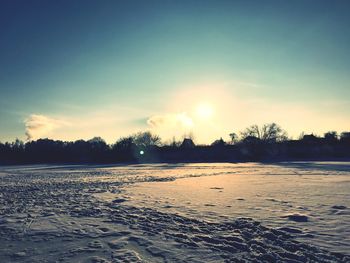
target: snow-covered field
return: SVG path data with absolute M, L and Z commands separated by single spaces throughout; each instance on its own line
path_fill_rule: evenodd
M 0 262 L 350 262 L 350 163 L 300 162 L 268 165 L 255 163 L 233 164 L 168 164 L 113 166 L 23 166 L 0 167 Z

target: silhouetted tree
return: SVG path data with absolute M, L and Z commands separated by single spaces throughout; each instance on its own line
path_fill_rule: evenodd
M 134 135 L 133 137 L 133 141 L 137 147 L 142 148 L 146 148 L 150 147 L 159 146 L 161 145 L 161 138 L 157 135 L 153 135 L 151 132 L 147 131 L 145 132 L 140 132 Z
M 175 147 L 180 147 L 181 143 L 181 141 L 175 139 L 177 138 L 173 137 L 172 142 L 171 140 L 170 146 Z
M 230 138 L 231 138 L 231 142 L 229 143 L 234 144 L 238 142 L 238 135 L 235 133 L 233 132 L 229 134 Z
M 133 137 L 131 136 L 127 137 L 123 137 L 118 140 L 112 147 L 114 149 L 123 150 L 127 150 L 133 147 L 134 143 L 133 142 Z
M 65 146 L 63 142 L 61 141 L 57 141 L 49 139 L 45 138 L 47 139 L 40 139 L 36 141 L 30 141 L 25 144 L 25 152 L 27 156 L 28 160 L 28 161 L 36 163 L 57 162 L 63 162 L 65 159 Z
M 244 140 L 249 137 L 251 138 L 255 137 L 263 142 L 267 142 L 271 143 L 276 142 L 281 142 L 287 140 L 287 134 L 278 124 L 274 123 L 269 123 L 271 124 L 264 124 L 260 129 L 258 125 L 253 125 L 245 129 L 241 134 L 242 139 Z
M 136 145 L 135 145 L 133 136 L 128 136 L 130 137 L 123 137 L 118 140 L 113 146 L 112 144 L 112 155 L 113 155 L 112 159 L 115 160 L 119 161 L 126 162 L 134 161 L 136 159 L 134 157 L 136 149 Z
M 269 142 L 276 142 L 286 141 L 287 139 L 287 134 L 279 125 L 275 123 L 270 123 L 272 124 L 267 124 L 263 125 L 261 135 L 262 137 L 260 138 L 264 141 Z
M 105 141 L 100 137 L 95 137 L 87 141 L 88 145 L 89 143 L 89 149 L 90 153 L 89 154 L 92 161 L 98 161 L 102 162 L 107 159 L 109 147 Z
M 24 143 L 18 139 L 14 142 L 0 143 L 0 164 L 48 163 L 87 163 L 124 162 L 187 162 L 191 161 L 200 162 L 223 161 L 257 161 L 290 160 L 326 159 L 339 158 L 345 160 L 350 158 L 350 132 L 342 132 L 339 140 L 336 132 L 328 132 L 321 138 L 313 134 L 303 135 L 302 140 L 295 140 L 283 141 L 286 136 L 284 131 L 275 123 L 265 125 L 260 128 L 255 124 L 242 132 L 242 142 L 234 145 L 226 145 L 222 138 L 215 141 L 211 146 L 205 145 L 196 146 L 191 138 L 185 138 L 179 148 L 179 142 L 174 142 L 161 146 L 160 137 L 148 132 L 141 132 L 128 137 L 121 138 L 110 147 L 101 137 L 95 137 L 87 141 L 79 140 L 72 142 L 64 142 L 59 140 L 41 139 Z M 236 134 L 230 138 L 236 138 Z
M 324 137 L 325 141 L 329 143 L 334 143 L 338 141 L 338 136 L 336 131 L 330 131 L 326 133 L 325 132 Z
M 241 133 L 242 140 L 244 140 L 249 137 L 253 137 L 259 139 L 261 139 L 260 130 L 258 126 L 259 125 L 251 125 L 251 126 L 247 128 L 243 131 L 239 132 Z
M 89 151 L 90 146 L 89 143 L 84 140 L 78 140 L 71 144 L 70 143 L 70 147 L 72 151 L 72 157 L 75 161 L 80 162 L 88 162 L 90 161 L 90 157 L 89 155 L 90 149 Z

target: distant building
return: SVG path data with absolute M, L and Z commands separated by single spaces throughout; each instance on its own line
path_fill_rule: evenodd
M 306 142 L 307 143 L 315 143 L 320 141 L 320 138 L 319 138 L 312 134 L 308 135 L 304 135 L 302 139 L 302 141 Z
M 183 148 L 194 148 L 195 146 L 195 145 L 192 139 L 188 138 L 185 138 L 182 143 L 180 147 Z
M 341 142 L 348 143 L 350 143 L 350 132 L 342 132 L 340 138 Z
M 248 144 L 255 144 L 260 142 L 261 140 L 255 136 L 247 136 L 247 137 L 243 139 L 243 143 Z
M 214 141 L 211 145 L 213 146 L 220 147 L 226 145 L 225 141 L 221 138 L 219 139 Z

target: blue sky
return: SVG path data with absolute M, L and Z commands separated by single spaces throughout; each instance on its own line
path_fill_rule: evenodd
M 43 137 L 67 140 L 100 136 L 113 143 L 117 138 L 142 130 L 151 130 L 166 139 L 192 132 L 199 143 L 207 143 L 220 136 L 227 138 L 229 132 L 237 132 L 250 124 L 276 121 L 294 137 L 303 131 L 319 134 L 329 130 L 350 130 L 350 26 L 350 3 L 343 1 L 15 1 L 1 1 L 0 16 L 0 141 L 13 141 L 16 137 L 26 140 L 26 130 L 32 139 Z M 209 116 L 199 116 L 197 108 L 204 104 L 214 113 Z

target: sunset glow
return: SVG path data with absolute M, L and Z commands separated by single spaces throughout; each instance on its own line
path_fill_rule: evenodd
M 214 113 L 213 107 L 209 104 L 205 103 L 202 103 L 198 105 L 196 109 L 196 114 L 199 118 L 203 120 L 207 120 L 211 119 Z
M 158 1 L 153 5 L 146 2 L 135 5 L 128 1 L 93 1 L 89 4 L 79 1 L 65 1 L 52 5 L 47 1 L 39 8 L 27 2 L 18 5 L 9 0 L 0 8 L 0 16 L 3 20 L 0 47 L 0 69 L 0 92 L 0 142 L 12 141 L 17 138 L 24 141 L 45 138 L 64 140 L 90 139 L 97 135 L 112 144 L 119 138 L 136 132 L 149 130 L 160 135 L 166 142 L 174 137 L 182 138 L 184 134 L 192 133 L 198 142 L 208 144 L 221 137 L 227 141 L 231 132 L 239 132 L 249 125 L 276 122 L 286 129 L 291 137 L 296 138 L 303 132 L 321 135 L 332 129 L 340 133 L 350 129 L 350 76 L 348 72 L 350 58 L 348 48 L 350 44 L 348 5 L 345 1 L 340 5 L 324 2 L 314 5 L 286 1 L 262 4 L 258 1 L 248 4 L 244 1 L 223 1 L 219 4 L 215 1 Z

